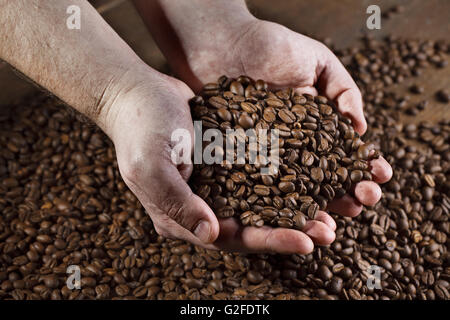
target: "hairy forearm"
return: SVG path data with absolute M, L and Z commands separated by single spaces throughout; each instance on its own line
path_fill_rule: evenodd
M 140 60 L 122 39 L 117 35 L 88 2 L 83 0 L 48 0 L 44 1 L 34 0 L 0 0 L 0 58 L 8 63 L 25 75 L 60 98 L 68 104 L 97 122 L 101 127 L 105 128 L 107 120 L 107 113 L 111 100 L 115 97 L 111 94 L 126 75 L 143 64 Z M 81 10 L 81 29 L 71 29 L 67 27 L 66 21 L 69 16 L 66 12 L 69 5 L 78 5 Z
M 133 0 L 136 7 L 161 50 L 167 58 L 173 69 L 185 75 L 193 72 L 186 69 L 188 65 L 187 61 L 194 55 L 199 56 L 206 52 L 210 53 L 219 48 L 234 41 L 233 37 L 236 33 L 230 32 L 240 26 L 246 24 L 250 21 L 255 19 L 248 10 L 244 0 L 157 0 L 153 1 L 141 0 Z

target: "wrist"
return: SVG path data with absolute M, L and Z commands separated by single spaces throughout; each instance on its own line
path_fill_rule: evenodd
M 198 79 L 195 68 L 199 64 L 208 64 L 212 56 L 223 56 L 234 50 L 233 46 L 239 37 L 248 27 L 252 22 L 257 20 L 248 10 L 244 0 L 229 0 L 225 1 L 207 0 L 192 0 L 188 1 L 170 0 L 147 1 L 143 0 L 134 0 L 136 7 L 161 50 L 167 59 L 171 67 L 181 79 L 190 84 L 191 88 L 200 89 L 201 83 Z
M 209 16 L 207 22 L 203 22 L 200 26 L 202 30 L 194 33 L 185 34 L 181 39 L 185 56 L 188 59 L 194 56 L 200 55 L 205 53 L 209 54 L 210 52 L 219 51 L 221 55 L 233 50 L 233 46 L 241 36 L 249 27 L 249 26 L 259 20 L 246 9 L 241 11 L 232 8 L 216 12 L 213 15 Z
M 114 74 L 104 86 L 102 94 L 99 97 L 94 108 L 96 114 L 90 117 L 114 142 L 115 138 L 115 134 L 119 120 L 125 110 L 129 110 L 132 105 L 138 103 L 139 97 L 142 97 L 145 91 L 146 97 L 151 96 L 151 91 L 153 87 L 159 87 L 158 83 L 161 83 L 165 76 L 150 67 L 143 62 L 138 62 L 132 68 L 125 70 L 117 70 Z
M 235 66 L 240 59 L 240 47 L 243 42 L 241 40 L 260 20 L 249 13 L 248 15 L 243 15 L 236 19 L 230 25 L 219 20 L 208 26 L 207 32 L 214 35 L 195 34 L 183 39 L 183 54 L 166 54 L 166 57 L 171 67 L 180 79 L 186 82 L 195 91 L 199 91 L 205 83 L 214 81 L 221 75 L 226 74 L 235 73 L 233 69 L 226 66 Z

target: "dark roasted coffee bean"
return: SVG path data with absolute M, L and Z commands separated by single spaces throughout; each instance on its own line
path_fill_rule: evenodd
M 283 122 L 289 124 L 290 124 L 296 121 L 296 117 L 295 114 L 288 109 L 281 109 L 278 113 L 278 115 Z
M 264 225 L 264 221 L 261 217 L 260 215 L 256 214 L 251 216 L 250 221 L 251 225 L 257 227 L 262 227 Z
M 311 168 L 311 179 L 314 181 L 319 182 L 319 183 L 323 181 L 324 177 L 324 175 L 323 170 L 319 167 L 315 167 L 317 168 Z
M 277 223 L 279 227 L 286 228 L 292 228 L 293 226 L 293 220 L 289 218 L 282 217 L 278 219 Z
M 273 218 L 277 216 L 278 215 L 278 211 L 276 209 L 272 208 L 265 208 L 261 211 L 261 215 L 264 217 L 269 218 Z
M 363 171 L 359 170 L 352 170 L 350 176 L 352 182 L 355 183 L 359 182 L 363 179 L 364 173 L 363 175 Z
M 448 300 L 450 299 L 450 295 L 448 290 L 447 287 L 442 284 L 435 284 L 434 289 L 434 291 L 437 297 L 442 300 Z
M 343 285 L 343 279 L 339 277 L 335 276 L 331 279 L 331 280 L 328 286 L 328 287 L 331 292 L 331 293 L 338 294 L 342 291 Z
M 254 270 L 250 270 L 247 274 L 247 279 L 250 283 L 254 284 L 258 284 L 262 282 L 264 278 L 263 277 L 259 272 Z
M 232 178 L 233 182 L 240 184 L 245 182 L 246 180 L 246 175 L 244 173 L 240 172 L 236 172 L 231 175 L 231 180 Z
M 217 114 L 222 120 L 227 121 L 231 121 L 232 119 L 232 115 L 227 108 L 224 108 L 222 107 L 217 110 Z
M 280 182 L 278 186 L 278 187 L 282 192 L 286 193 L 290 193 L 295 191 L 295 187 L 294 183 L 290 182 Z
M 447 103 L 450 101 L 450 94 L 447 90 L 441 89 L 443 90 L 439 90 L 436 94 L 436 96 L 440 102 Z
M 221 218 L 228 218 L 233 216 L 234 214 L 234 209 L 230 206 L 224 206 L 216 211 L 217 215 Z
M 321 265 L 318 270 L 318 275 L 321 279 L 325 281 L 330 280 L 333 276 L 333 274 L 326 265 Z
M 226 108 L 228 106 L 228 102 L 224 99 L 218 96 L 214 96 L 208 99 L 208 103 L 213 107 L 218 109 L 222 108 Z
M 255 185 L 254 187 L 254 191 L 257 195 L 262 196 L 266 196 L 270 195 L 270 188 L 268 186 L 264 185 Z
M 115 289 L 116 294 L 121 297 L 128 295 L 130 288 L 125 284 L 119 284 Z
M 243 127 L 244 129 L 248 129 L 253 127 L 254 125 L 254 121 L 252 117 L 248 114 L 245 112 L 243 112 L 240 116 L 238 120 L 239 125 Z
M 357 155 L 359 159 L 363 159 L 365 160 L 369 158 L 369 156 L 371 149 L 370 145 L 364 144 L 360 146 L 357 151 Z
M 413 93 L 417 94 L 421 94 L 425 91 L 424 90 L 423 86 L 421 86 L 417 84 L 414 84 L 410 87 L 410 91 Z
M 294 227 L 299 230 L 302 230 L 306 223 L 306 219 L 304 215 L 302 213 L 298 213 L 293 217 Z
M 236 81 L 231 82 L 231 83 L 229 88 L 231 92 L 237 95 L 243 96 L 244 94 L 244 89 L 243 85 L 240 82 Z
M 302 152 L 301 161 L 304 166 L 310 166 L 314 163 L 314 159 L 313 154 L 305 150 Z
M 252 103 L 248 102 L 241 102 L 241 107 L 246 113 L 250 114 L 254 113 L 258 111 L 257 107 Z
M 315 203 L 313 203 L 309 205 L 307 212 L 308 217 L 312 220 L 314 220 L 316 217 L 317 212 L 319 208 L 319 206 Z

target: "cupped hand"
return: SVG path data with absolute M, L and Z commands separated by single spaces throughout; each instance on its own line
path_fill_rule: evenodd
M 273 88 L 294 87 L 299 93 L 320 94 L 336 102 L 339 111 L 351 120 L 356 131 L 361 135 L 366 131 L 367 125 L 364 117 L 361 93 L 349 74 L 334 54 L 322 43 L 292 31 L 278 24 L 256 19 L 250 19 L 244 22 L 219 31 L 223 34 L 213 45 L 209 43 L 204 46 L 198 43 L 191 48 L 186 48 L 186 66 L 176 70 L 181 78 L 195 90 L 199 90 L 203 84 L 216 81 L 218 76 L 224 74 L 231 77 L 237 77 L 244 74 L 256 79 L 263 79 Z M 266 228 L 257 230 L 250 228 L 240 228 L 233 220 L 222 223 L 221 234 L 233 234 L 249 247 L 258 249 L 262 248 L 280 252 L 305 252 L 312 248 L 310 241 L 298 231 Z M 362 181 L 354 186 L 354 192 L 331 202 L 326 210 L 350 217 L 357 216 L 362 210 L 363 205 L 373 206 L 380 200 L 382 193 L 379 184 L 387 182 L 392 177 L 392 169 L 386 160 L 381 157 L 370 162 L 373 181 Z M 316 244 L 323 245 L 331 243 L 335 237 L 334 231 L 337 225 L 326 212 L 321 212 L 317 221 L 311 221 L 304 231 Z M 226 236 L 219 236 L 219 242 L 228 241 Z
M 158 73 L 157 77 L 152 76 L 127 84 L 114 95 L 109 118 L 107 132 L 115 144 L 119 168 L 124 181 L 138 198 L 150 216 L 157 232 L 164 237 L 182 239 L 209 249 L 218 249 L 253 252 L 310 253 L 314 248 L 313 240 L 319 244 L 328 244 L 334 240 L 334 234 L 326 231 L 336 229 L 334 221 L 324 212 L 319 212 L 317 221 L 308 221 L 303 232 L 289 229 L 262 227 L 242 227 L 236 219 L 217 219 L 210 207 L 198 196 L 193 193 L 187 183 L 193 168 L 192 164 L 177 165 L 172 158 L 172 151 L 176 143 L 171 140 L 174 130 L 185 129 L 191 139 L 193 139 L 193 126 L 188 101 L 194 93 L 182 82 Z
M 213 212 L 203 200 L 193 193 L 186 182 L 192 172 L 192 164 L 187 163 L 178 165 L 172 159 L 172 151 L 174 144 L 172 140 L 172 133 L 178 129 L 184 129 L 187 133 L 189 139 L 193 138 L 193 125 L 188 104 L 188 100 L 195 94 L 182 82 L 158 73 L 151 73 L 143 76 L 139 74 L 131 81 L 122 81 L 124 85 L 117 90 L 110 112 L 115 117 L 110 117 L 110 127 L 108 133 L 115 145 L 119 169 L 125 182 L 140 201 L 150 216 L 157 232 L 162 236 L 187 240 L 196 244 L 207 244 L 216 240 L 219 232 L 218 222 Z

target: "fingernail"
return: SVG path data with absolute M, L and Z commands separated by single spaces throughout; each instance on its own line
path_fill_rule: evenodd
M 210 224 L 208 221 L 202 220 L 197 226 L 194 231 L 194 235 L 202 241 L 202 242 L 207 243 L 209 242 L 210 234 Z

